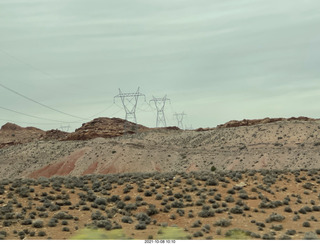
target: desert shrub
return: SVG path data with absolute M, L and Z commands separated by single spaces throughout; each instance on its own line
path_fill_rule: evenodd
M 235 201 L 231 194 L 229 194 L 229 195 L 225 197 L 225 201 L 231 203 L 231 202 L 235 202 Z
M 135 202 L 142 201 L 143 201 L 143 198 L 142 197 L 138 195 L 135 200 L 137 201 Z
M 320 206 L 312 206 L 312 211 L 319 212 L 320 210 Z
M 230 209 L 230 212 L 234 214 L 243 214 L 243 209 L 237 205 L 235 207 Z
M 303 227 L 310 227 L 311 226 L 309 222 L 308 221 L 304 221 L 306 222 L 303 222 Z
M 135 216 L 137 220 L 139 220 L 141 223 L 142 221 L 145 222 L 146 224 L 150 224 L 151 220 L 151 218 L 145 213 L 137 213 L 139 214 L 135 214 L 137 215 Z
M 129 216 L 125 216 L 124 217 L 123 216 L 121 220 L 123 223 L 127 223 L 131 224 L 133 221 L 131 217 Z
M 94 203 L 92 203 L 91 206 L 93 208 L 98 208 L 100 206 Z M 104 205 L 99 205 L 102 206 Z
M 203 206 L 201 205 L 205 204 L 205 200 L 201 199 L 201 200 L 196 201 L 195 205 L 198 206 Z
M 284 211 L 290 213 L 292 212 L 292 209 L 291 208 L 287 206 L 287 207 L 284 208 Z
M 39 233 L 38 231 L 38 236 L 42 237 L 45 236 L 46 236 L 46 232 L 42 231 L 40 231 Z
M 163 195 L 161 194 L 157 194 L 155 199 L 158 200 L 162 200 Z
M 191 226 L 193 228 L 201 227 L 202 223 L 200 220 L 196 220 Z
M 227 219 L 221 219 L 217 221 L 214 223 L 214 227 L 215 226 L 227 227 L 231 225 L 231 221 Z
M 317 229 L 315 230 L 316 234 L 320 235 L 320 229 Z
M 264 240 L 275 240 L 275 237 L 272 235 L 268 233 L 267 233 L 263 235 L 262 238 Z
M 24 225 L 31 225 L 32 224 L 32 220 L 30 219 L 26 219 L 22 221 L 21 224 Z
M 96 199 L 97 198 L 96 195 L 95 195 L 92 193 L 88 193 L 87 196 L 87 201 L 92 202 L 94 202 Z
M 101 228 L 105 228 L 107 230 L 111 230 L 112 228 L 112 223 L 108 220 L 97 220 L 99 221 L 95 221 L 94 224 L 96 227 Z
M 173 202 L 174 200 L 175 202 L 175 198 L 173 196 L 169 196 L 171 197 L 168 197 L 168 200 Z
M 42 228 L 43 226 L 43 221 L 39 220 L 37 220 L 33 222 L 32 225 L 34 228 Z
M 103 198 L 101 198 L 97 197 L 94 201 L 95 204 L 100 205 L 106 205 L 107 203 L 107 199 Z
M 312 212 L 312 208 L 309 207 L 309 206 L 305 206 L 303 207 L 306 212 Z
M 156 206 L 152 204 L 149 204 L 149 208 L 148 208 L 146 213 L 147 213 L 148 216 L 151 216 L 156 214 L 160 212 L 158 211 L 160 210 L 156 209 Z
M 15 218 L 14 213 L 5 213 L 5 216 L 4 216 L 6 220 L 13 219 Z
M 214 203 L 210 206 L 214 209 L 216 209 L 220 207 L 220 204 L 216 202 Z
M 218 194 L 214 196 L 214 199 L 217 201 L 221 201 L 221 194 Z
M 181 193 L 175 193 L 174 196 L 174 198 L 181 199 L 179 198 L 183 198 L 183 194 Z
M 215 186 L 219 185 L 219 183 L 215 178 L 211 178 L 207 180 L 206 183 L 207 186 Z
M 306 240 L 318 240 L 317 234 L 313 232 L 306 232 L 303 239 Z
M 285 217 L 281 215 L 276 213 L 272 213 L 266 220 L 267 223 L 274 222 L 280 222 L 284 220 L 285 218 Z
M 185 212 L 183 209 L 177 209 L 177 211 L 176 211 L 179 215 L 180 216 L 184 216 Z
M 131 198 L 129 195 L 127 195 L 124 197 L 124 201 L 128 201 L 132 199 Z
M 127 204 L 124 208 L 124 210 L 129 212 L 133 210 L 136 210 L 137 209 L 137 205 L 134 203 L 129 203 L 131 204 Z
M 309 190 L 312 190 L 313 184 L 309 182 L 308 182 L 304 184 L 303 183 L 302 187 Z
M 262 222 L 255 222 L 255 223 L 259 228 L 259 230 L 263 230 L 261 229 L 265 228 L 265 224 Z
M 64 227 L 63 226 L 62 231 L 67 232 L 71 231 L 70 230 L 68 227 Z
M 296 230 L 290 229 L 291 230 L 287 230 L 286 233 L 288 235 L 295 235 L 296 234 Z
M 200 231 L 198 231 L 194 233 L 193 236 L 194 237 L 202 237 L 203 235 L 204 234 Z
M 149 197 L 150 197 L 154 194 L 150 191 L 148 190 L 144 192 L 144 196 Z
M 101 213 L 101 212 L 97 210 L 96 212 L 92 213 L 91 218 L 93 220 L 103 220 L 107 218 L 101 214 L 103 213 Z
M 60 210 L 61 208 L 59 205 L 53 204 L 51 206 L 50 204 L 49 210 L 53 212 Z
M 296 221 L 300 219 L 300 216 L 299 215 L 295 215 L 292 219 L 294 221 Z
M 61 219 L 67 219 L 65 220 L 72 219 L 73 219 L 73 216 L 65 212 L 61 211 L 62 212 L 59 212 L 55 214 L 54 214 L 53 218 L 59 219 L 63 220 Z
M 183 202 L 179 201 L 174 201 L 171 205 L 172 208 L 184 208 L 184 206 Z
M 49 220 L 48 225 L 49 227 L 53 227 L 57 226 L 58 220 L 54 218 L 53 218 Z
M 138 230 L 142 230 L 146 229 L 146 224 L 143 222 L 139 222 L 136 226 L 135 224 L 135 229 Z
M 272 225 L 271 228 L 272 229 L 276 231 L 279 231 L 283 229 L 283 227 L 280 223 L 280 225 Z
M 202 211 L 198 213 L 198 216 L 204 218 L 212 217 L 215 216 L 214 211 L 214 210 L 210 208 L 208 209 L 205 205 L 202 209 Z
M 37 215 L 41 218 L 47 218 L 48 217 L 48 213 L 46 212 L 41 212 Z
M 194 216 L 195 215 L 191 212 L 189 212 L 188 215 L 189 218 L 193 218 Z
M 176 215 L 174 214 L 173 213 L 170 217 L 170 219 L 175 220 L 176 219 Z
M 240 193 L 239 196 L 239 198 L 246 200 L 250 198 L 249 197 L 247 193 Z
M 90 209 L 91 208 L 86 205 L 84 205 L 83 207 L 82 205 L 81 211 L 89 211 Z

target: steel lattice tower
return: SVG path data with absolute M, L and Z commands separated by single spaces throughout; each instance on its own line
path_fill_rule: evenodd
M 182 124 L 183 118 L 186 114 L 183 112 L 181 113 L 175 113 L 174 115 L 176 118 L 178 122 L 178 127 L 182 129 L 183 129 L 183 122 Z
M 166 103 L 166 101 L 170 101 L 170 99 L 166 98 L 166 94 L 163 98 L 155 98 L 153 95 L 153 99 L 148 102 L 154 102 L 155 106 L 157 110 L 157 116 L 156 127 L 160 127 L 162 125 L 164 127 L 166 127 L 166 121 L 164 112 L 164 108 Z
M 137 90 L 135 93 L 123 93 L 119 87 L 119 93 L 118 95 L 114 97 L 114 103 L 116 98 L 120 98 L 122 102 L 125 112 L 126 112 L 125 119 L 127 121 L 130 121 L 136 124 L 137 124 L 136 115 L 135 113 L 139 97 L 142 96 L 146 97 L 145 96 L 145 95 L 139 92 L 139 86 Z M 125 125 L 125 131 L 127 131 L 128 124 L 126 121 Z

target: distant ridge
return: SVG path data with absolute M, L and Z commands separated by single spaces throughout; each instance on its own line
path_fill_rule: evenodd
M 262 119 L 251 119 L 253 120 L 244 119 L 240 121 L 236 120 L 232 120 L 224 124 L 218 125 L 217 128 L 228 128 L 232 127 L 249 126 L 260 124 L 264 124 L 276 122 L 281 121 L 295 121 L 293 120 L 300 121 L 314 121 L 318 119 L 315 119 L 302 116 L 298 117 L 284 118 L 269 118 L 269 117 Z

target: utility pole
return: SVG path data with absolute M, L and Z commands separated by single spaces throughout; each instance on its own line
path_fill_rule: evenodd
M 174 115 L 176 118 L 178 122 L 178 127 L 182 129 L 183 129 L 183 122 L 182 124 L 183 118 L 186 114 L 183 112 L 181 113 L 175 113 Z
M 157 110 L 157 116 L 156 127 L 161 127 L 161 124 L 164 127 L 166 127 L 166 121 L 164 112 L 164 108 L 166 103 L 166 101 L 170 101 L 170 99 L 166 98 L 166 94 L 163 98 L 155 98 L 153 95 L 153 99 L 148 102 L 154 102 L 155 106 Z
M 123 93 L 119 87 L 119 93 L 118 95 L 114 97 L 114 104 L 116 98 L 120 98 L 122 102 L 126 115 L 125 114 L 125 119 L 126 121 L 124 127 L 126 133 L 128 131 L 128 127 L 129 123 L 127 121 L 130 121 L 136 124 L 135 128 L 136 126 L 137 128 L 137 123 L 135 111 L 136 111 L 137 103 L 140 96 L 144 96 L 144 97 L 146 101 L 145 95 L 139 92 L 139 86 L 137 90 L 135 93 Z

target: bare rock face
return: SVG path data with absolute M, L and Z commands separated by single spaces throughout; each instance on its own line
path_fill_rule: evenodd
M 301 117 L 292 117 L 287 119 L 285 118 L 271 118 L 257 119 L 249 120 L 245 119 L 240 121 L 234 120 L 228 122 L 224 124 L 218 125 L 217 128 L 228 128 L 232 127 L 249 126 L 260 124 L 264 124 L 276 122 L 281 121 L 294 121 L 292 120 L 301 121 L 315 121 L 316 119 L 300 116 Z
M 41 136 L 45 134 L 45 132 L 37 128 L 33 127 L 27 127 L 25 128 L 12 123 L 7 123 L 1 127 L 0 132 L 0 148 L 7 146 L 26 143 L 36 140 L 40 140 Z
M 15 124 L 11 123 L 7 123 L 1 127 L 2 132 L 3 131 L 16 130 L 22 130 L 23 128 Z
M 70 133 L 58 130 L 48 130 L 50 131 L 46 131 L 44 135 L 43 135 L 41 139 L 46 140 L 63 140 L 67 138 L 67 137 Z
M 124 128 L 125 124 L 127 127 L 126 132 L 130 134 L 134 134 L 137 130 L 140 132 L 149 129 L 141 125 L 138 125 L 119 118 L 97 118 L 93 120 L 84 124 L 74 132 L 67 136 L 65 140 L 87 140 L 99 137 L 105 138 L 109 138 L 121 136 L 125 133 Z

